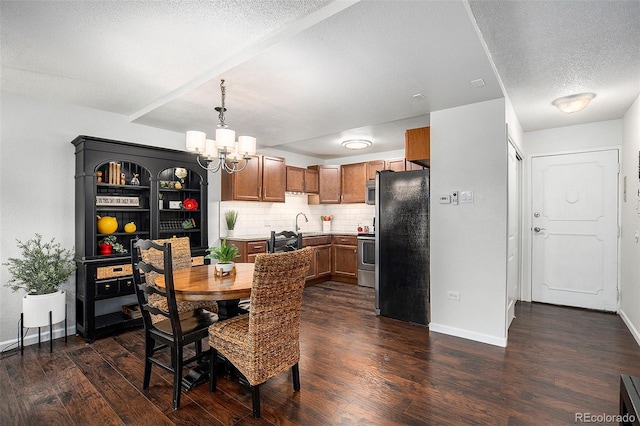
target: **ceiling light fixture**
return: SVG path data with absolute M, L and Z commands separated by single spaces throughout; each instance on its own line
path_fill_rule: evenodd
M 214 173 L 222 169 L 230 174 L 240 172 L 245 169 L 252 155 L 256 153 L 256 138 L 249 136 L 239 136 L 238 141 L 235 140 L 235 131 L 228 129 L 224 119 L 225 105 L 225 92 L 224 79 L 222 79 L 220 84 L 221 92 L 221 107 L 214 107 L 219 114 L 219 122 L 216 129 L 215 140 L 207 139 L 205 132 L 199 131 L 186 131 L 186 150 L 198 155 L 197 159 L 198 163 L 202 168 Z M 243 167 L 237 167 L 241 160 L 245 160 Z M 216 158 L 219 161 L 213 165 Z
M 596 95 L 593 93 L 583 93 L 567 96 L 562 97 L 555 100 L 551 103 L 555 106 L 561 111 L 568 114 L 578 112 L 584 109 L 589 103 Z
M 347 140 L 342 142 L 341 145 L 345 148 L 349 149 L 356 150 L 367 148 L 371 146 L 372 142 L 368 140 L 360 139 L 355 139 L 351 140 Z

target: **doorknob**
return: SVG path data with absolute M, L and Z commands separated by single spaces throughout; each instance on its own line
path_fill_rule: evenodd
M 545 228 L 535 227 L 533 228 L 534 232 L 538 233 L 542 231 L 547 230 Z

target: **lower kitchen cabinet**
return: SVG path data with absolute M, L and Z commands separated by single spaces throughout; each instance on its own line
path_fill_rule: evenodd
M 255 259 L 258 254 L 265 253 L 267 252 L 267 244 L 266 239 L 262 240 L 255 240 L 251 241 L 235 239 L 231 238 L 227 238 L 225 243 L 235 245 L 239 251 L 239 255 L 234 261 L 238 263 L 255 263 Z
M 323 278 L 325 279 L 329 279 L 332 271 L 331 262 L 331 236 L 321 236 L 307 237 L 303 238 L 303 246 L 306 247 L 312 246 L 314 249 L 314 254 L 311 260 L 311 264 L 307 276 L 307 281 L 310 281 Z
M 345 282 L 357 284 L 357 236 L 346 236 L 334 235 L 332 238 L 332 279 Z

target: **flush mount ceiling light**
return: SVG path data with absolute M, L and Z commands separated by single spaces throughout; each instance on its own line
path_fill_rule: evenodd
M 351 140 L 347 140 L 342 142 L 341 145 L 345 148 L 349 149 L 356 150 L 367 148 L 371 146 L 372 142 L 368 140 L 360 139 L 355 139 Z
M 585 108 L 589 103 L 596 95 L 593 93 L 583 93 L 567 96 L 562 97 L 555 100 L 551 103 L 555 106 L 561 111 L 568 114 L 578 112 Z
M 252 155 L 256 153 L 256 138 L 249 136 L 239 136 L 238 141 L 235 140 L 235 131 L 228 129 L 224 119 L 225 105 L 225 88 L 223 79 L 220 84 L 221 92 L 221 107 L 214 108 L 219 114 L 219 121 L 215 134 L 216 140 L 207 139 L 205 133 L 200 131 L 186 131 L 186 150 L 198 154 L 197 160 L 199 165 L 203 168 L 214 173 L 221 169 L 225 170 L 228 174 L 239 172 L 245 169 Z M 242 167 L 237 167 L 241 160 L 245 162 Z M 203 158 L 204 164 L 200 158 Z

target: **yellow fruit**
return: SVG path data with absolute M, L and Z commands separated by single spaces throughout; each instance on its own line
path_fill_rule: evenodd
M 137 229 L 135 224 L 134 222 L 130 222 L 126 224 L 125 223 L 124 230 L 127 233 L 134 233 L 136 230 Z
M 98 220 L 97 223 L 97 227 L 98 233 L 103 234 L 111 234 L 115 232 L 118 228 L 118 223 L 116 218 L 107 216 L 103 217 L 97 216 Z

